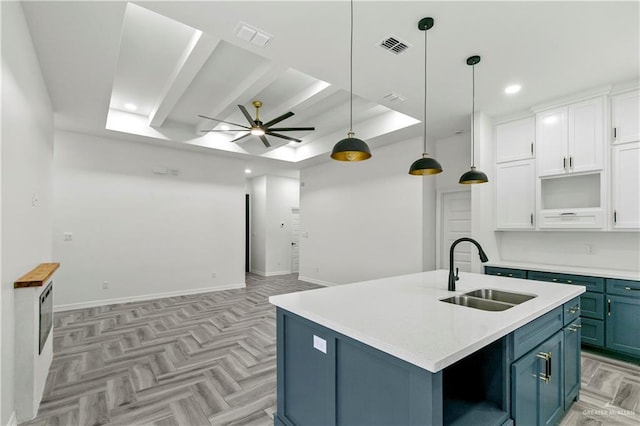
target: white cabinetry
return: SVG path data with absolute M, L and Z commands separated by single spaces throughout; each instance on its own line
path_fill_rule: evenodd
M 535 118 L 534 116 L 505 123 L 496 126 L 496 162 L 501 163 L 510 161 L 526 159 L 534 157 L 535 125 Z
M 533 159 L 502 163 L 496 166 L 496 177 L 495 181 L 496 195 L 496 229 L 502 230 L 509 229 L 534 229 L 535 199 L 535 163 Z
M 613 142 L 618 143 L 634 142 L 640 140 L 640 91 L 635 91 L 629 92 L 612 97 L 611 104 L 612 112 Z
M 537 160 L 539 177 L 563 175 L 573 173 L 596 171 L 601 171 L 603 166 L 604 140 L 604 97 L 600 97 L 541 112 L 536 115 Z
M 612 186 L 613 194 L 612 198 L 613 208 L 613 229 L 640 229 L 640 142 L 634 142 L 613 146 L 612 151 Z

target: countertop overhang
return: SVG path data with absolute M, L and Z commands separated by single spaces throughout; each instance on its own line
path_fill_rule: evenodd
M 436 373 L 585 292 L 585 287 L 461 272 L 456 292 L 447 291 L 448 270 L 432 271 L 329 287 L 269 297 L 269 301 L 274 305 L 429 371 Z M 535 298 L 504 311 L 492 312 L 446 303 L 439 300 L 449 296 L 461 294 L 481 288 L 488 288 L 537 295 Z

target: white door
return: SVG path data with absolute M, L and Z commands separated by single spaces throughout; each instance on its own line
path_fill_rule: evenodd
M 636 229 L 640 228 L 640 201 L 639 197 L 640 191 L 640 142 L 624 144 L 614 146 L 613 151 L 613 178 L 612 187 L 613 189 L 614 229 Z
M 614 143 L 621 143 L 632 142 L 640 140 L 640 91 L 633 91 L 612 98 L 612 124 L 614 131 Z
M 568 127 L 569 131 L 568 140 L 568 171 L 575 172 L 597 171 L 602 169 L 602 159 L 604 155 L 603 110 L 604 98 L 596 98 L 590 100 L 571 105 L 569 108 L 568 119 Z
M 295 273 L 299 272 L 299 232 L 300 228 L 299 209 L 293 208 L 291 212 L 291 273 Z
M 441 200 L 441 225 L 442 229 L 440 245 L 440 269 L 449 269 L 449 250 L 452 242 L 461 237 L 470 237 L 471 233 L 471 190 L 466 190 L 457 192 L 448 192 L 442 193 Z M 471 272 L 471 252 L 472 244 L 463 243 L 457 246 L 455 250 L 455 265 L 460 271 Z
M 496 190 L 496 229 L 534 229 L 535 195 L 535 161 L 531 159 L 498 164 L 496 168 L 496 177 L 494 183 Z

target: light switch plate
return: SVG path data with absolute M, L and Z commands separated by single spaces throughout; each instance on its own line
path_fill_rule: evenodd
M 318 350 L 326 354 L 327 352 L 326 344 L 326 340 L 321 338 L 318 336 L 314 335 L 313 338 L 313 347 Z

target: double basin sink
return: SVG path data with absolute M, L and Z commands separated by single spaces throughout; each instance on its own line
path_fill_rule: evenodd
M 446 298 L 440 300 L 444 302 L 467 307 L 488 311 L 503 311 L 519 304 L 535 298 L 537 296 L 525 294 L 509 292 L 501 290 L 489 289 L 479 289 L 467 293 Z

